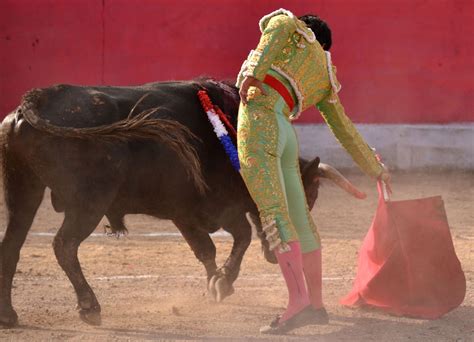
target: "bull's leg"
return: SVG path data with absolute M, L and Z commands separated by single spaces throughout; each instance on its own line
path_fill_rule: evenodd
M 0 246 L 0 325 L 8 326 L 12 326 L 16 324 L 18 319 L 17 315 L 12 306 L 11 299 L 12 282 L 19 258 L 21 248 L 33 221 L 34 217 L 43 197 L 45 187 L 31 171 L 7 154 L 5 154 L 4 169 L 4 185 L 5 197 L 8 214 L 8 220 L 4 238 Z
M 103 215 L 99 210 L 91 205 L 88 210 L 76 208 L 70 209 L 66 209 L 65 218 L 62 225 L 54 239 L 53 246 L 56 257 L 59 264 L 66 274 L 73 286 L 77 296 L 79 313 L 82 320 L 93 325 L 100 325 L 101 321 L 100 313 L 101 309 L 97 299 L 93 291 L 84 277 L 77 255 L 79 246 L 84 239 L 85 239 L 93 232 Z
M 190 225 L 179 222 L 173 221 L 191 248 L 194 253 L 196 257 L 204 266 L 206 270 L 208 282 L 216 273 L 217 267 L 215 259 L 216 257 L 216 249 L 214 244 L 208 233 L 200 230 L 191 228 Z
M 236 219 L 231 221 L 224 226 L 224 229 L 232 235 L 234 240 L 232 249 L 230 254 L 223 266 L 217 270 L 216 275 L 211 280 L 209 286 L 215 294 L 215 298 L 218 303 L 226 297 L 234 293 L 233 283 L 237 278 L 240 270 L 240 266 L 244 255 L 250 244 L 251 240 L 251 227 L 243 214 Z
M 106 212 L 106 216 L 109 222 L 109 225 L 105 225 L 105 229 L 108 235 L 113 235 L 117 237 L 117 238 L 121 236 L 126 235 L 128 234 L 128 230 L 124 222 L 124 215 L 121 213 L 117 213 L 113 211 Z

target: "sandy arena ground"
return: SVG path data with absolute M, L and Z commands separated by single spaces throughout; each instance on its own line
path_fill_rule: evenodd
M 19 315 L 20 327 L 0 330 L 0 340 L 60 340 L 83 341 L 174 340 L 208 340 L 335 341 L 474 341 L 474 173 L 449 172 L 451 173 L 410 174 L 394 173 L 395 200 L 441 195 L 444 199 L 455 247 L 467 278 L 467 293 L 463 305 L 438 320 L 432 321 L 395 317 L 380 312 L 348 309 L 338 304 L 338 300 L 351 289 L 357 261 L 357 251 L 375 213 L 377 196 L 374 183 L 358 174 L 349 174 L 349 178 L 369 195 L 367 200 L 361 201 L 351 198 L 331 184 L 324 184 L 316 207 L 312 212 L 317 221 L 323 241 L 324 297 L 331 321 L 328 326 L 312 326 L 299 329 L 284 337 L 268 337 L 259 335 L 258 328 L 269 321 L 286 305 L 286 291 L 277 266 L 266 263 L 261 253 L 258 240 L 253 241 L 244 259 L 239 279 L 235 283 L 235 294 L 219 304 L 213 303 L 207 295 L 204 270 L 180 235 L 145 237 L 145 233 L 169 232 L 177 233 L 177 229 L 169 222 L 142 216 L 127 216 L 130 236 L 119 239 L 104 236 L 101 224 L 95 232 L 100 235 L 90 237 L 81 245 L 80 256 L 84 271 L 102 306 L 102 327 L 91 327 L 81 321 L 75 309 L 76 301 L 72 286 L 56 262 L 51 245 L 52 235 L 60 225 L 63 216 L 54 212 L 47 193 L 22 252 L 14 283 L 13 298 L 14 306 Z M 216 236 L 215 240 L 221 265 L 230 250 L 232 241 L 230 237 Z M 5 209 L 2 201 L 0 215 L 5 221 Z

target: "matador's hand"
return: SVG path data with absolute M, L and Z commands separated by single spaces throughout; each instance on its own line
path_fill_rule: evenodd
M 239 93 L 241 100 L 241 102 L 245 105 L 246 105 L 248 101 L 247 102 L 248 91 L 251 86 L 253 86 L 259 89 L 263 95 L 267 95 L 267 94 L 263 87 L 263 83 L 257 79 L 253 77 L 249 76 L 246 76 L 243 81 L 241 85 Z
M 392 193 L 391 182 L 391 175 L 388 170 L 386 166 L 383 163 L 382 166 L 383 170 L 379 177 L 379 180 L 383 181 L 385 184 L 389 195 L 393 194 Z

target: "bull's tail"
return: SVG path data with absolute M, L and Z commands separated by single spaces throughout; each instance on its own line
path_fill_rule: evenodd
M 172 120 L 152 118 L 152 115 L 157 112 L 160 108 L 154 108 L 148 109 L 134 116 L 130 115 L 125 119 L 106 125 L 80 128 L 56 126 L 41 118 L 36 108 L 42 92 L 41 89 L 33 89 L 25 94 L 21 105 L 19 109 L 27 122 L 35 128 L 53 135 L 63 137 L 80 139 L 108 141 L 109 142 L 137 140 L 153 140 L 163 144 L 175 151 L 180 159 L 187 168 L 188 175 L 194 182 L 199 191 L 202 193 L 208 188 L 202 174 L 200 161 L 196 151 L 189 142 L 191 140 L 199 140 L 188 128 L 178 122 Z

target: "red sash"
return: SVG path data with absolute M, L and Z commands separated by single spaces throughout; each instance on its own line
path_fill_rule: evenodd
M 293 98 L 288 90 L 282 82 L 281 82 L 276 78 L 272 76 L 267 74 L 264 79 L 263 82 L 264 83 L 271 87 L 280 94 L 288 106 L 291 112 L 292 111 L 293 111 L 295 104 Z

